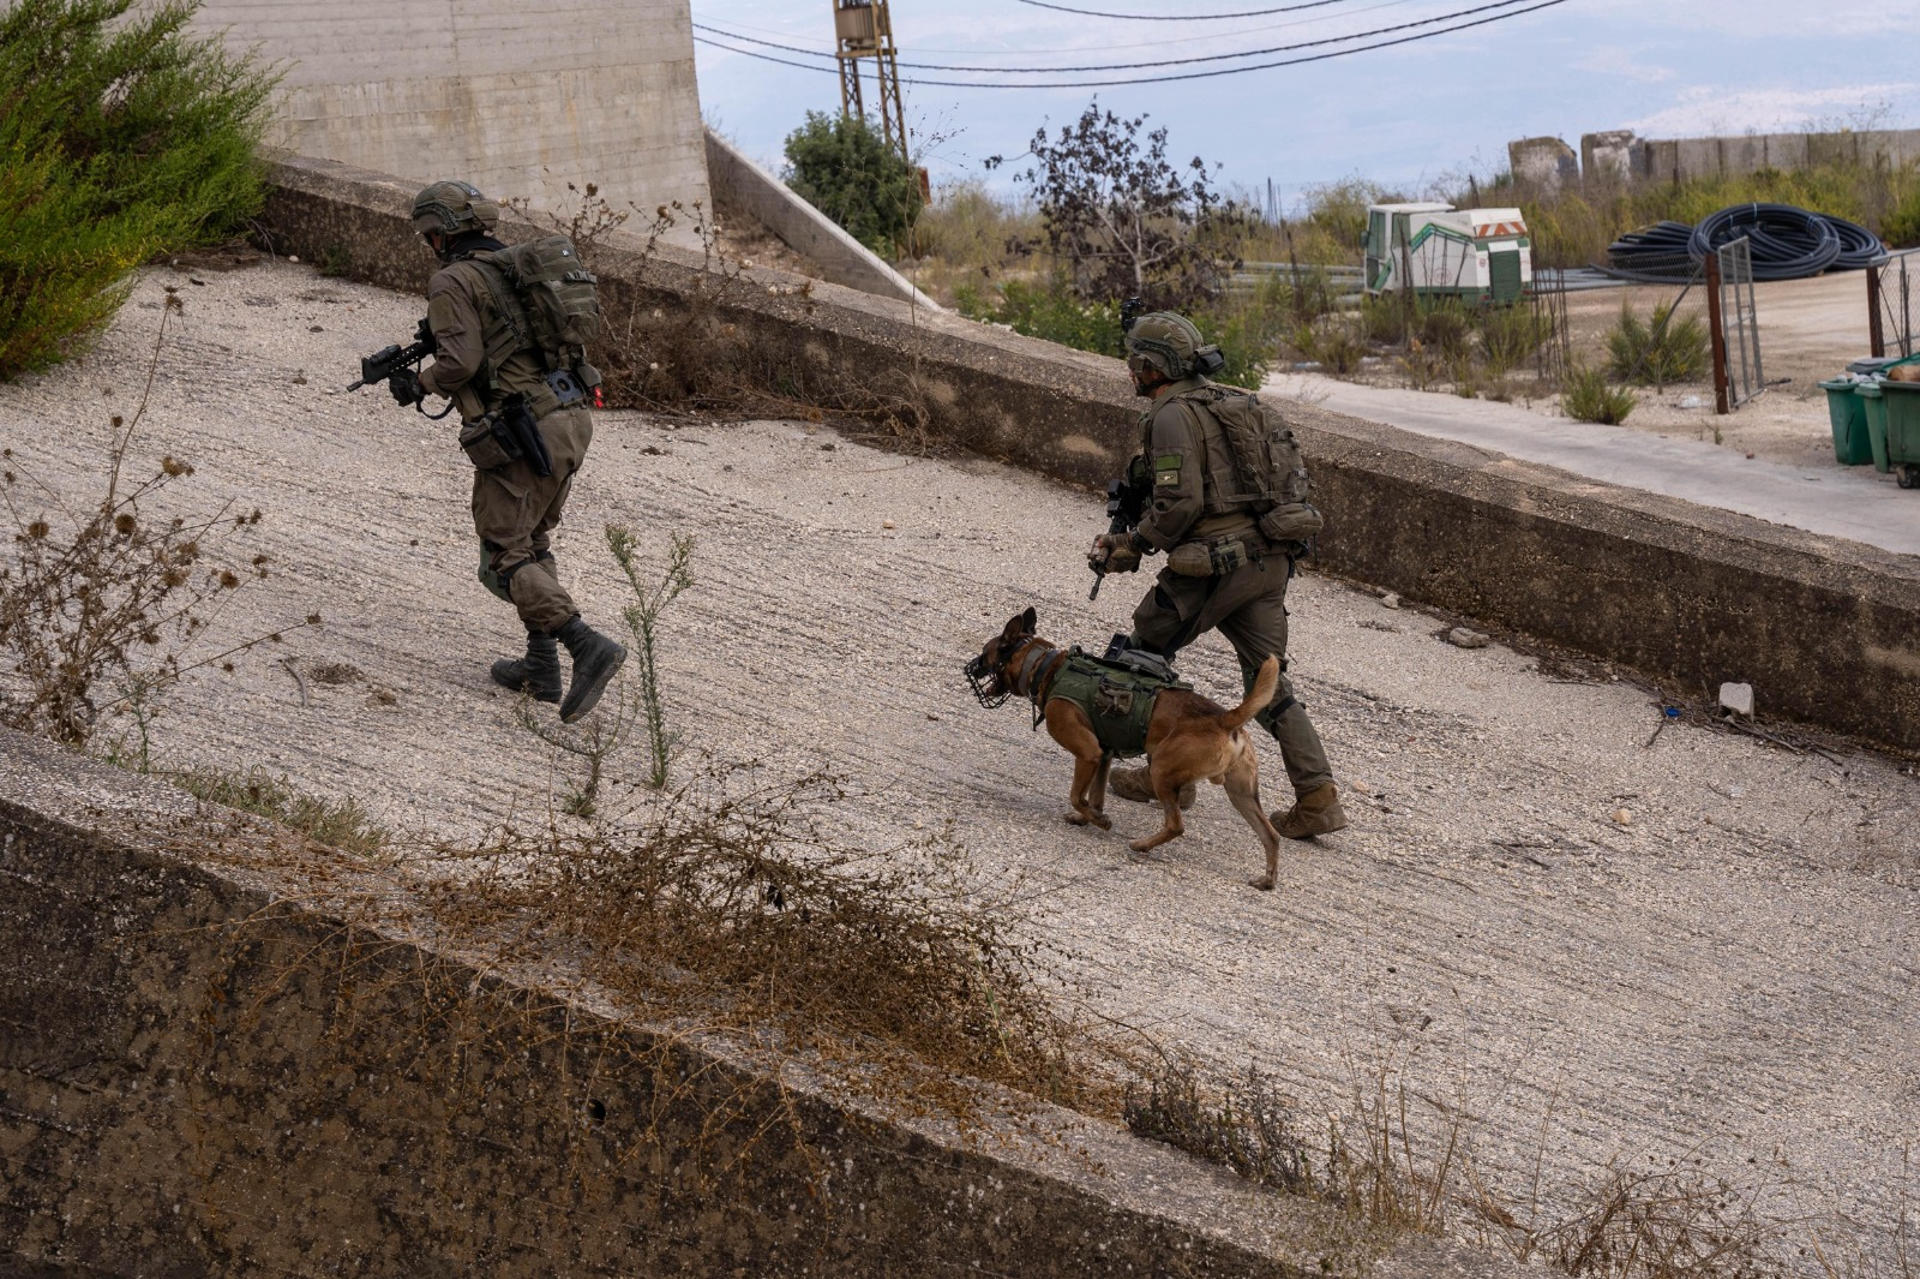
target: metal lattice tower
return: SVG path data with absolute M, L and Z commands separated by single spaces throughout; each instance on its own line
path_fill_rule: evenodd
M 904 161 L 910 161 L 897 67 L 897 51 L 892 32 L 888 0 L 833 0 L 836 40 L 836 57 L 840 74 L 843 114 L 865 116 L 860 67 L 861 59 L 874 58 L 881 132 L 888 145 L 895 149 Z

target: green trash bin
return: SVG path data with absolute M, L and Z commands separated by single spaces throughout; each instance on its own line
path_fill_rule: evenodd
M 1904 488 L 1920 487 L 1920 383 L 1886 381 L 1880 384 L 1887 458 L 1890 465 L 1897 471 L 1900 486 Z
M 1865 401 L 1855 394 L 1856 387 L 1863 384 L 1847 379 L 1836 379 L 1818 384 L 1826 391 L 1836 460 L 1839 464 L 1847 466 L 1864 464 L 1874 460 L 1868 435 Z
M 1864 382 L 1856 385 L 1855 394 L 1860 398 L 1865 411 L 1870 448 L 1874 467 L 1879 473 L 1887 473 L 1892 469 L 1887 454 L 1886 419 L 1885 405 L 1880 384 Z

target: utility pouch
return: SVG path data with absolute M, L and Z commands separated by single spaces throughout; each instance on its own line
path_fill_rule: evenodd
M 1257 524 L 1259 530 L 1270 542 L 1281 543 L 1310 541 L 1325 527 L 1322 515 L 1312 503 L 1302 501 L 1278 505 L 1261 515 Z
M 1183 543 L 1173 548 L 1168 554 L 1167 567 L 1175 574 L 1192 577 L 1209 577 L 1215 574 L 1213 551 L 1207 543 L 1196 541 Z
M 473 465 L 480 470 L 494 470 L 508 465 L 520 456 L 517 450 L 510 452 L 507 446 L 511 439 L 504 433 L 497 413 L 490 413 L 463 424 L 458 438 L 460 446 Z
M 1246 565 L 1250 560 L 1244 543 L 1238 540 L 1231 540 L 1209 544 L 1208 548 L 1210 556 L 1213 575 L 1225 576 Z
M 1091 711 L 1099 717 L 1124 718 L 1132 713 L 1137 690 L 1131 686 L 1103 679 L 1099 682 L 1092 698 Z

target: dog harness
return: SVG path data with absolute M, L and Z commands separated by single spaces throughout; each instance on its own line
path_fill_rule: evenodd
M 1167 689 L 1191 690 L 1192 684 L 1173 676 L 1169 668 L 1164 675 L 1135 665 L 1096 658 L 1076 648 L 1066 651 L 1056 650 L 1024 663 L 1018 675 L 1035 707 L 1035 729 L 1044 715 L 1045 706 L 1056 700 L 1067 700 L 1084 712 L 1105 754 L 1123 758 L 1144 755 L 1149 723 L 1158 694 Z

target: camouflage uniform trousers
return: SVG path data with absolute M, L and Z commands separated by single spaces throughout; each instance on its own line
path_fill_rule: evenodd
M 1172 658 L 1177 651 L 1211 629 L 1218 629 L 1234 649 L 1243 672 L 1243 687 L 1250 692 L 1260 665 L 1269 654 L 1281 658 L 1283 668 L 1275 701 L 1256 717 L 1278 742 L 1295 794 L 1304 794 L 1333 779 L 1324 746 L 1285 672 L 1288 617 L 1284 602 L 1290 567 L 1285 556 L 1273 552 L 1260 563 L 1249 563 L 1221 577 L 1193 577 L 1164 570 L 1134 613 L 1132 643 Z
M 480 579 L 498 595 L 502 587 L 528 629 L 554 633 L 580 611 L 560 582 L 550 547 L 549 532 L 560 523 L 574 476 L 584 459 L 592 436 L 591 415 L 585 408 L 555 410 L 537 423 L 552 460 L 551 477 L 538 477 L 527 460 L 517 460 L 504 467 L 475 471 L 472 504 L 474 523 L 485 557 Z

